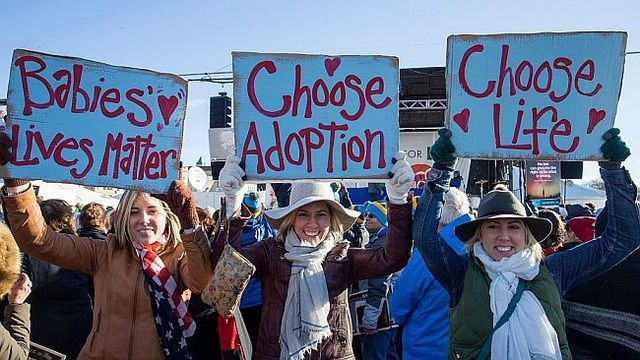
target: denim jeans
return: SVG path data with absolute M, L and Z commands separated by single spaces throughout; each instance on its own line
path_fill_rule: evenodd
M 363 360 L 398 360 L 399 358 L 395 346 L 395 340 L 397 332 L 396 328 L 380 331 L 371 335 L 360 335 L 360 341 L 362 345 L 362 352 Z

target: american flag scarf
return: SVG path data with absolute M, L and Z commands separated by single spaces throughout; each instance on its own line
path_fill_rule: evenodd
M 157 331 L 166 359 L 191 359 L 187 346 L 185 338 L 192 336 L 195 331 L 196 326 L 181 296 L 176 282 L 158 255 L 154 251 L 160 244 L 157 243 L 143 246 L 138 249 L 142 264 L 143 271 L 150 294 L 151 304 Z

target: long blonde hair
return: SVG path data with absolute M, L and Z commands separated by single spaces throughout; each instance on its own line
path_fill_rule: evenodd
M 333 209 L 326 201 L 320 200 L 326 204 L 329 210 L 330 218 L 330 225 L 329 232 L 325 239 L 332 235 L 336 240 L 341 239 L 344 229 L 343 225 Z M 279 226 L 278 231 L 277 239 L 283 242 L 285 241 L 286 234 L 288 230 L 292 228 L 295 221 L 295 218 L 300 208 L 299 208 L 289 213 L 289 214 L 284 217 Z
M 525 222 L 522 222 L 525 230 L 525 248 L 531 248 L 534 253 L 534 257 L 537 261 L 541 261 L 544 256 L 543 250 L 541 246 L 534 236 Z M 485 220 L 477 227 L 475 232 L 473 236 L 466 242 L 465 247 L 469 254 L 473 254 L 473 246 L 481 240 L 483 231 L 486 227 L 489 221 Z
M 181 242 L 180 233 L 180 225 L 179 220 L 176 215 L 172 213 L 167 203 L 159 199 L 151 197 L 149 193 L 138 191 L 129 190 L 124 193 L 115 211 L 114 220 L 115 239 L 117 248 L 124 248 L 131 243 L 131 238 L 129 232 L 129 223 L 131 210 L 135 201 L 141 196 L 157 201 L 161 204 L 161 210 L 166 218 L 166 226 L 164 230 L 167 241 L 165 245 L 159 252 L 161 252 L 168 245 L 176 246 Z

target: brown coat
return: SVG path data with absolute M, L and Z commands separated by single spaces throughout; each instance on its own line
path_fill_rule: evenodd
M 153 318 L 149 294 L 139 260 L 130 245 L 123 249 L 117 248 L 114 235 L 110 234 L 106 241 L 102 241 L 54 232 L 44 223 L 33 189 L 14 196 L 3 196 L 6 214 L 16 241 L 22 250 L 35 257 L 68 269 L 83 272 L 94 277 L 95 297 L 92 329 L 78 359 L 160 359 L 164 358 Z M 160 257 L 182 290 L 189 288 L 199 293 L 205 286 L 212 272 L 206 236 L 183 235 L 183 243 L 160 252 Z
M 389 205 L 388 218 L 389 225 L 388 236 L 389 241 L 382 248 L 370 249 L 349 249 L 347 243 L 339 244 L 330 251 L 323 264 L 330 300 L 330 309 L 328 320 L 333 336 L 325 341 L 319 346 L 320 351 L 314 351 L 307 358 L 311 360 L 346 359 L 353 359 L 352 342 L 352 328 L 348 300 L 348 290 L 351 285 L 359 280 L 383 275 L 398 271 L 404 267 L 410 258 L 412 249 L 411 226 L 411 204 L 403 205 Z M 263 304 L 258 343 L 254 355 L 254 359 L 278 360 L 280 351 L 279 336 L 282 316 L 287 295 L 289 279 L 291 271 L 291 263 L 284 259 L 285 249 L 281 241 L 271 238 L 246 247 L 241 251 L 256 267 L 256 276 L 261 280 Z M 237 248 L 240 232 L 240 227 L 232 225 L 230 229 L 230 242 Z M 215 251 L 219 252 L 222 246 L 219 239 Z

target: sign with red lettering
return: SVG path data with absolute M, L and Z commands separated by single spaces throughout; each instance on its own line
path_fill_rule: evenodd
M 386 178 L 392 166 L 392 159 L 398 148 L 398 94 L 399 74 L 397 58 L 386 56 L 338 56 L 233 52 L 234 87 L 234 120 L 236 153 L 244 160 L 247 178 L 258 180 L 298 179 Z
M 77 58 L 49 55 L 20 49 L 14 51 L 11 67 L 8 95 L 8 119 L 5 131 L 12 139 L 14 160 L 0 169 L 3 177 L 46 180 L 97 186 L 106 186 L 157 192 L 165 192 L 173 180 L 178 178 L 180 154 L 187 95 L 187 82 L 178 76 L 131 68 L 113 66 Z
M 487 35 L 451 35 L 447 42 L 447 82 L 448 106 L 446 116 L 447 127 L 452 131 L 452 139 L 457 155 L 462 157 L 487 158 L 590 160 L 601 159 L 602 134 L 613 126 L 621 88 L 627 35 L 623 32 L 575 32 L 569 33 L 507 34 Z

